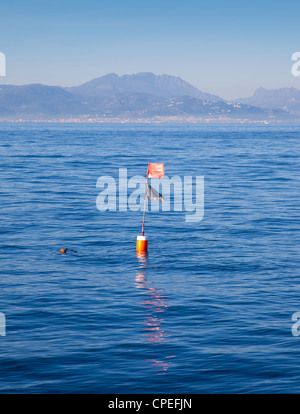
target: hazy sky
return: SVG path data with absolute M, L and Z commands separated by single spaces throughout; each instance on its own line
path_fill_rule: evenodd
M 37 83 L 67 86 L 77 85 L 111 72 L 121 75 L 142 72 L 150 72 L 178 76 L 204 91 L 229 99 L 252 95 L 255 89 L 262 86 L 268 89 L 290 86 L 300 88 L 300 78 L 291 75 L 291 55 L 300 49 L 300 1 L 238 0 L 153 0 L 149 1 L 123 0 L 0 0 L 0 51 L 7 55 L 6 77 L 0 77 L 0 83 L 16 84 Z

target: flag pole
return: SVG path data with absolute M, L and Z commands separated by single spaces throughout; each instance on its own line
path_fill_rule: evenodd
M 148 167 L 146 181 L 146 185 L 145 183 L 146 188 L 144 202 L 143 220 L 142 225 L 142 236 L 137 236 L 136 249 L 139 255 L 142 252 L 146 252 L 148 247 L 148 242 L 147 238 L 144 234 L 144 230 L 145 216 L 147 200 L 151 200 L 164 201 L 163 196 L 162 196 L 148 185 L 148 178 L 162 178 L 164 175 L 164 163 L 148 163 Z M 152 192 L 154 192 L 154 196 L 151 196 Z
M 144 236 L 144 230 L 145 214 L 146 203 L 147 197 L 147 187 L 148 175 L 148 171 L 147 174 L 146 183 L 145 187 L 146 189 L 144 201 L 144 207 L 143 216 L 142 231 L 142 236 Z

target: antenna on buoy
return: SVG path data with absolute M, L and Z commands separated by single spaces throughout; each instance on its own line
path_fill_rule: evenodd
M 144 202 L 143 220 L 142 225 L 142 236 L 137 236 L 136 251 L 147 251 L 148 246 L 148 242 L 147 238 L 144 233 L 145 213 L 147 200 L 158 201 L 163 201 L 165 200 L 163 196 L 148 184 L 148 178 L 162 178 L 164 175 L 164 163 L 149 163 L 148 168 L 146 180 L 146 185 L 145 183 L 146 188 Z

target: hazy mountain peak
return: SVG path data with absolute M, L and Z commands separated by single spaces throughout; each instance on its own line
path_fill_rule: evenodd
M 254 91 L 254 95 L 258 95 L 266 92 L 268 91 L 263 87 L 261 87 L 259 88 Z
M 291 87 L 287 87 L 269 90 L 262 87 L 257 89 L 251 97 L 238 99 L 237 101 L 243 103 L 259 107 L 270 108 L 286 108 L 290 110 L 296 111 L 300 110 L 300 92 L 297 88 Z
M 160 75 L 156 75 L 151 72 L 141 72 L 136 74 L 126 74 L 120 76 L 114 73 L 96 78 L 79 86 L 72 87 L 66 89 L 76 94 L 88 96 L 93 96 L 101 98 L 105 98 L 111 95 L 125 93 L 142 93 L 151 94 L 155 96 L 167 98 L 168 97 L 176 97 L 186 95 L 205 100 L 217 100 L 222 101 L 222 99 L 217 96 L 205 93 L 178 77 L 165 74 Z

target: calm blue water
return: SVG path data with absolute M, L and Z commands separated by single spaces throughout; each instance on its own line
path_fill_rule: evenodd
M 299 168 L 300 126 L 141 125 L 29 124 L 2 124 L 0 128 L 1 158 L 0 168 L 1 194 L 0 255 L 1 259 L 0 310 L 6 317 L 6 336 L 0 336 L 0 392 L 7 393 L 300 393 L 300 338 L 292 335 L 292 313 L 300 311 L 299 238 Z M 145 175 L 148 161 L 164 162 L 167 176 L 205 176 L 205 213 L 202 222 L 191 224 L 185 222 L 185 212 L 147 212 L 146 231 L 149 238 L 149 255 L 143 258 L 136 257 L 135 244 L 141 229 L 142 214 L 138 212 L 101 212 L 96 209 L 97 178 L 106 174 L 118 178 L 118 168 L 128 168 L 128 176 Z M 63 246 L 78 251 L 64 255 L 57 253 Z

